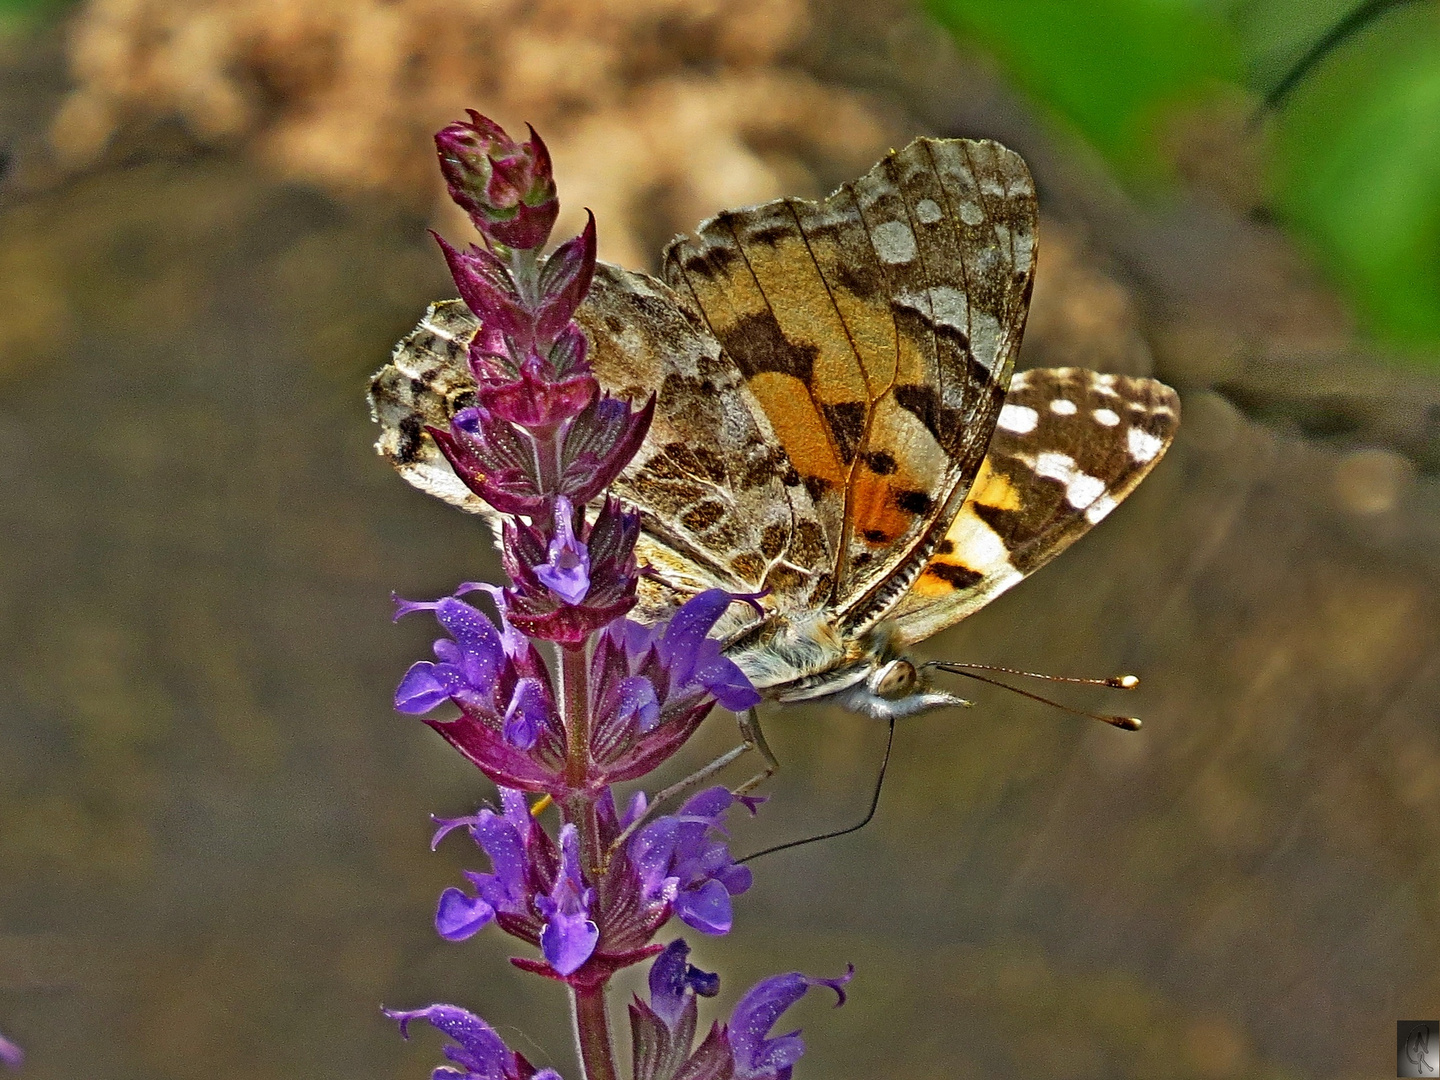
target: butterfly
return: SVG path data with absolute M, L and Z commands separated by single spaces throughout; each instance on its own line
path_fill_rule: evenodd
M 994 142 L 920 138 L 818 203 L 792 197 L 720 214 L 665 248 L 661 279 L 601 263 L 577 319 L 590 341 L 592 365 L 604 389 L 637 401 L 658 390 L 656 414 L 643 446 L 612 490 L 643 515 L 637 558 L 651 569 L 641 579 L 636 619 L 659 620 L 690 596 L 711 587 L 760 596 L 759 609 L 736 603 L 717 627 L 726 651 L 765 697 L 782 702 L 823 700 L 888 720 L 962 700 L 934 686 L 908 655 L 913 645 L 968 616 L 1041 566 L 1106 516 L 1155 465 L 1173 438 L 1180 417 L 1177 395 L 1158 381 L 1067 368 L 1014 372 L 1034 278 L 1038 211 L 1034 185 L 1021 157 Z M 376 447 L 411 484 L 470 512 L 492 513 L 454 474 L 429 433 L 475 399 L 465 353 L 478 324 L 457 299 L 435 304 L 371 383 L 372 409 L 382 431 Z

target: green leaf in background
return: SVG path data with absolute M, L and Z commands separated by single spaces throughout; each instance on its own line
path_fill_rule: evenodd
M 1281 218 L 1315 253 L 1375 336 L 1396 345 L 1433 352 L 1440 343 L 1440 5 L 1432 1 L 1389 8 L 1314 67 L 1284 103 L 1273 120 L 1276 135 L 1270 169 L 1273 205 Z M 926 0 L 932 13 L 958 37 L 979 43 L 999 57 L 1019 86 L 1092 143 L 1131 181 L 1152 178 L 1157 160 L 1156 121 L 1179 104 L 1199 99 L 1219 80 L 1242 85 L 1258 102 L 1308 49 L 1361 4 L 1362 0 Z
M 1421 347 L 1440 343 L 1440 7 L 1426 3 L 1392 11 L 1332 54 L 1299 86 L 1278 116 L 1274 168 L 1276 207 L 1285 219 L 1310 239 L 1323 262 L 1354 301 L 1371 332 L 1398 345 Z
M 1060 115 L 1123 170 L 1146 173 L 1153 159 L 1152 123 L 1169 107 L 1198 94 L 1217 80 L 1235 81 L 1239 73 L 1238 58 L 1223 20 L 1205 4 L 1183 0 L 928 0 L 931 13 L 957 36 L 976 41 L 998 55 L 1025 91 Z
M 37 19 L 58 12 L 76 0 L 0 0 L 0 33 L 11 31 L 20 32 L 32 25 Z

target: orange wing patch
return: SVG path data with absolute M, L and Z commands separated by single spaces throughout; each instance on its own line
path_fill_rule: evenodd
M 718 216 L 666 250 L 665 278 L 695 305 L 764 410 L 815 506 L 834 561 L 830 604 L 858 623 L 884 604 L 881 594 L 908 564 L 916 567 L 938 539 L 932 526 L 967 486 L 979 466 L 1018 344 L 1033 270 L 1034 195 L 1021 159 L 994 144 L 921 139 L 884 161 L 819 204 L 793 198 Z
M 1158 382 L 1067 368 L 1020 372 L 1015 376 L 985 461 L 965 501 L 919 577 L 891 613 L 904 641 L 917 642 L 965 617 L 1053 558 L 1106 516 L 1147 475 L 1172 440 L 1180 417 L 1176 393 Z

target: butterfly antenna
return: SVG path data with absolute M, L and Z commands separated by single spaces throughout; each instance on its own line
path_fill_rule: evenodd
M 1094 713 L 1075 708 L 990 677 L 982 675 L 971 669 L 1008 671 L 1013 674 L 1046 679 L 1051 681 L 1072 682 L 1128 689 L 1138 685 L 1138 678 L 1134 676 L 1119 676 L 1103 680 L 1090 680 L 1038 675 L 1033 673 L 981 665 L 960 664 L 938 661 L 931 661 L 925 665 L 1005 689 L 1030 699 L 1071 714 L 1097 720 L 1125 730 L 1139 730 L 1143 722 L 1137 717 Z
M 1139 685 L 1139 677 L 1132 674 L 1125 674 L 1099 679 L 1062 676 L 1033 672 L 995 665 L 948 662 L 935 662 L 925 666 L 938 666 L 945 670 L 966 669 L 972 671 L 989 671 L 1046 681 L 1096 686 L 1119 689 L 1132 689 Z
M 868 810 L 860 821 L 845 828 L 782 843 L 750 854 L 735 861 L 741 864 L 749 863 L 759 858 L 782 851 L 850 834 L 859 830 L 869 823 L 875 815 L 892 751 L 895 732 L 895 718 L 890 718 L 887 741 Z
M 1265 96 L 1263 102 L 1249 120 L 1252 127 L 1257 126 L 1266 113 L 1280 108 L 1296 87 L 1325 58 L 1348 39 L 1389 10 L 1415 1 L 1411 0 L 1365 0 L 1333 25 L 1295 62 Z

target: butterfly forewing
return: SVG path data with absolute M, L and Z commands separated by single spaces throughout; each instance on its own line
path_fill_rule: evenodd
M 880 162 L 872 171 L 819 204 L 793 198 L 718 216 L 667 250 L 664 274 L 682 296 L 689 293 L 725 352 L 743 374 L 815 504 L 829 550 L 829 565 L 812 567 L 802 590 L 772 580 L 780 609 L 814 607 L 824 587 L 831 607 L 852 626 L 881 613 L 918 571 L 942 524 L 979 467 L 1021 334 L 1033 265 L 1035 206 L 1030 178 L 1019 158 L 995 144 L 921 139 Z

